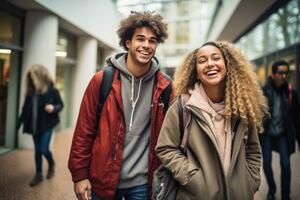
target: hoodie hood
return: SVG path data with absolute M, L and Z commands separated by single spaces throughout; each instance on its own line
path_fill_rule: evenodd
M 224 102 L 218 103 L 217 104 L 212 102 L 206 94 L 206 93 L 201 83 L 196 83 L 194 88 L 193 90 L 189 90 L 191 97 L 187 103 L 186 105 L 191 107 L 195 107 L 210 115 L 213 119 L 218 115 L 224 116 L 225 114 L 225 104 Z
M 121 71 L 121 73 L 129 79 L 131 79 L 133 76 L 127 68 L 126 66 L 126 62 L 128 53 L 117 53 L 107 59 L 106 61 L 108 65 L 111 64 Z M 151 78 L 156 72 L 159 68 L 159 62 L 156 57 L 153 57 L 151 60 L 150 68 L 148 72 L 138 79 L 143 78 L 144 82 L 145 81 Z

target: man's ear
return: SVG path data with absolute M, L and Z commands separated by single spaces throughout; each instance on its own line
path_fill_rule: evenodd
M 130 40 L 128 40 L 127 39 L 126 44 L 127 49 L 129 49 L 130 45 Z

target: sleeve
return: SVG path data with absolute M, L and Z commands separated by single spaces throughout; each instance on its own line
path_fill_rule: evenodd
M 64 105 L 59 92 L 55 87 L 54 89 L 54 98 L 55 100 L 53 105 L 54 107 L 54 113 L 56 113 L 60 112 L 63 108 Z
M 17 130 L 19 129 L 24 121 L 25 114 L 27 105 L 28 105 L 29 97 L 30 96 L 26 95 L 24 103 L 22 109 L 21 113 L 17 120 Z
M 251 183 L 252 181 L 253 185 L 252 191 L 256 191 L 259 189 L 260 183 L 260 172 L 262 155 L 261 154 L 261 147 L 259 141 L 258 135 L 257 128 L 252 125 L 249 129 L 248 134 L 248 138 L 246 144 L 246 157 L 247 169 L 250 175 Z
M 102 78 L 103 71 L 96 74 L 92 79 L 88 85 L 85 92 L 82 100 L 78 117 L 73 137 L 69 158 L 68 165 L 70 171 L 74 182 L 77 182 L 84 179 L 88 178 L 89 174 L 89 169 L 92 147 L 94 140 L 96 135 L 97 123 L 96 111 L 99 104 L 99 90 Z
M 156 147 L 156 153 L 162 164 L 165 167 L 170 171 L 175 179 L 182 185 L 186 185 L 189 181 L 190 177 L 190 173 L 188 171 L 189 167 L 187 166 L 189 165 L 187 157 L 182 153 L 179 147 L 181 142 L 181 137 L 179 125 L 178 102 L 177 98 L 172 104 L 168 110 L 162 126 Z

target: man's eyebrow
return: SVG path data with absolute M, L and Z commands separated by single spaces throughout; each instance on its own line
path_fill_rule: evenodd
M 141 37 L 145 38 L 147 36 L 139 34 L 134 37 Z M 152 39 L 157 40 L 157 37 L 153 36 L 149 38 Z

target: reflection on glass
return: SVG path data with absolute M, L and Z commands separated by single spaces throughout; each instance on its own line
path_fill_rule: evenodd
M 10 59 L 10 53 L 0 53 L 0 147 L 5 145 L 5 134 L 6 124 L 7 104 L 7 96 L 9 79 Z
M 249 33 L 240 39 L 237 43 L 247 54 L 251 59 L 254 59 L 267 54 L 289 46 L 296 43 L 300 42 L 300 0 L 291 0 L 285 7 L 281 8 L 277 12 L 273 14 L 265 21 L 259 25 Z

